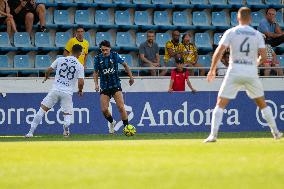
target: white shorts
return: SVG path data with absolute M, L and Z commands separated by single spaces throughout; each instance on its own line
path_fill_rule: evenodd
M 244 88 L 248 96 L 252 99 L 253 99 L 264 96 L 264 92 L 262 84 L 258 77 L 249 77 L 230 75 L 226 75 L 226 76 L 223 81 L 221 87 L 217 96 L 229 99 L 235 99 L 237 95 L 238 91 Z
M 72 114 L 73 112 L 73 106 L 72 95 L 63 92 L 57 91 L 50 91 L 46 97 L 45 97 L 41 103 L 43 105 L 51 109 L 56 103 L 60 101 L 60 105 L 63 112 L 65 113 Z

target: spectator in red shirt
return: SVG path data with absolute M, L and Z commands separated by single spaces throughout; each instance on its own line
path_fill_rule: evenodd
M 197 92 L 196 91 L 192 86 L 191 83 L 188 78 L 189 76 L 189 72 L 188 70 L 184 68 L 184 61 L 182 57 L 183 56 L 179 56 L 175 59 L 176 63 L 176 68 L 171 71 L 171 78 L 168 92 L 179 91 L 185 91 L 185 82 L 187 82 L 187 84 L 193 93 Z

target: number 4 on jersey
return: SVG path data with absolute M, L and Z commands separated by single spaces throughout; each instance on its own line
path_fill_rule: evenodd
M 249 38 L 250 37 L 246 37 L 242 43 L 241 42 L 240 48 L 240 52 L 245 53 L 246 53 L 246 55 L 247 57 L 250 51 L 250 44 L 248 43 L 247 42 Z

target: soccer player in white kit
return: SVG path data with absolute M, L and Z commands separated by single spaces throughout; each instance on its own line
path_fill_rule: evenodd
M 63 135 L 67 137 L 70 135 L 69 126 L 71 124 L 73 108 L 72 96 L 78 79 L 78 92 L 79 96 L 83 96 L 84 76 L 84 68 L 82 64 L 78 61 L 78 57 L 82 54 L 82 46 L 77 44 L 72 47 L 72 56 L 62 57 L 57 58 L 48 69 L 46 73 L 44 83 L 49 77 L 50 73 L 54 70 L 56 70 L 56 73 L 52 89 L 43 100 L 40 108 L 36 114 L 31 124 L 31 127 L 28 133 L 25 137 L 29 138 L 33 136 L 35 130 L 40 123 L 44 114 L 48 111 L 59 101 L 64 115 Z
M 235 99 L 236 96 L 240 88 L 244 87 L 248 96 L 255 101 L 256 105 L 261 109 L 262 116 L 267 122 L 275 139 L 280 139 L 283 135 L 277 128 L 276 123 L 271 108 L 267 105 L 265 101 L 263 88 L 261 82 L 258 77 L 258 71 L 257 66 L 266 60 L 266 53 L 264 40 L 261 33 L 249 26 L 251 19 L 251 10 L 246 7 L 241 7 L 238 12 L 238 19 L 239 25 L 228 30 L 224 34 L 219 43 L 219 45 L 213 55 L 211 67 L 208 73 L 207 78 L 208 82 L 213 81 L 216 75 L 216 70 L 217 62 L 220 60 L 225 49 L 229 47 L 231 52 L 230 57 L 228 70 L 226 74 L 218 94 L 217 102 L 213 112 L 211 123 L 211 132 L 208 138 L 203 141 L 206 142 L 216 142 L 219 127 L 222 121 L 223 113 L 224 109 L 231 99 Z

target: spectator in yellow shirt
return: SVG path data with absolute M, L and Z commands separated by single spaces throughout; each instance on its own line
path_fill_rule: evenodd
M 168 64 L 169 66 L 169 62 L 172 61 L 174 66 L 175 61 L 174 59 L 177 54 L 181 54 L 183 51 L 183 47 L 182 43 L 179 42 L 180 32 L 176 30 L 175 29 L 172 33 L 172 40 L 166 42 L 165 51 L 164 61 L 167 67 Z
M 79 26 L 76 30 L 75 37 L 70 39 L 67 43 L 63 54 L 65 56 L 69 56 L 71 52 L 72 48 L 75 44 L 78 44 L 82 46 L 83 48 L 82 53 L 79 57 L 78 59 L 81 64 L 86 68 L 86 62 L 88 54 L 89 43 L 85 38 L 84 40 L 84 35 L 85 31 L 84 28 L 80 27 Z
M 197 63 L 198 59 L 198 54 L 196 46 L 192 43 L 190 41 L 190 34 L 187 33 L 182 36 L 183 54 L 183 59 L 184 57 L 185 64 L 189 65 L 191 67 L 198 67 L 198 68 L 202 67 L 202 65 Z M 203 69 L 199 69 L 199 75 L 204 76 L 205 74 L 205 70 Z M 191 72 L 192 74 L 192 69 Z

